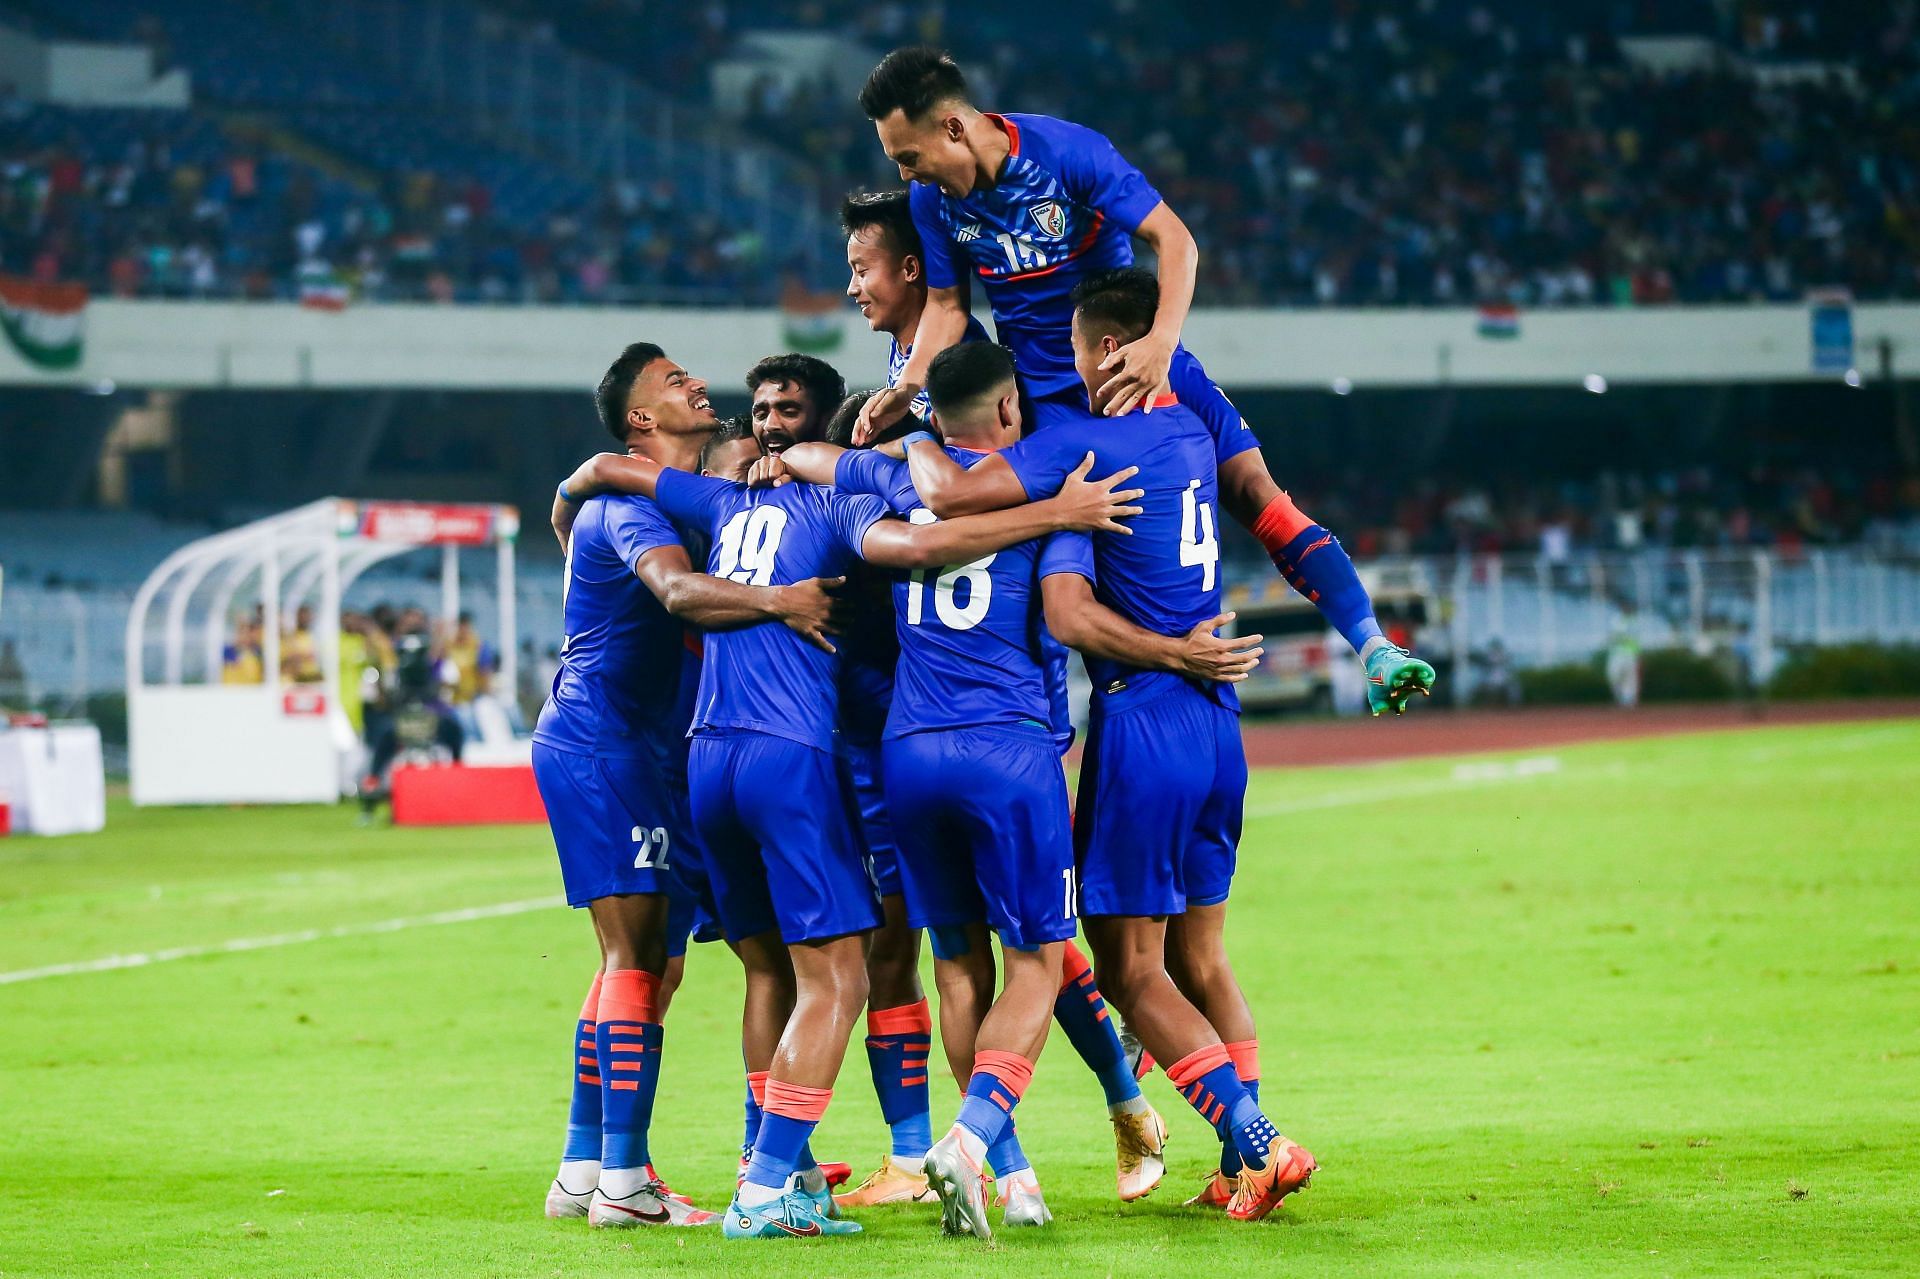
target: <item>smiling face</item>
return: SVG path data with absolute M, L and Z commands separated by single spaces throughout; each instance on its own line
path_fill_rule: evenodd
M 635 379 L 628 401 L 628 422 L 631 427 L 650 427 L 661 434 L 682 436 L 710 433 L 720 422 L 708 396 L 708 384 L 665 357 L 650 362 Z
M 932 184 L 953 199 L 965 198 L 975 186 L 978 163 L 968 143 L 964 105 L 956 102 L 935 103 L 920 119 L 910 118 L 898 107 L 874 123 L 882 149 L 897 167 L 904 182 L 918 181 Z
M 908 326 L 916 323 L 926 298 L 926 288 L 918 257 L 898 251 L 885 228 L 875 225 L 859 228 L 848 237 L 847 255 L 850 277 L 846 292 L 866 319 L 871 330 L 911 339 Z
M 810 389 L 796 381 L 764 381 L 753 389 L 751 418 L 754 435 L 765 452 L 774 455 L 799 442 L 823 439 L 826 410 L 813 404 Z

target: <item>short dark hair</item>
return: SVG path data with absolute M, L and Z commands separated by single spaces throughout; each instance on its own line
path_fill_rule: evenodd
M 747 414 L 724 419 L 702 445 L 697 464 L 701 471 L 705 471 L 711 458 L 720 448 L 743 439 L 757 442 L 752 427 L 751 419 Z
M 871 120 L 879 121 L 899 109 L 910 119 L 920 118 L 937 103 L 948 98 L 969 99 L 965 77 L 951 56 L 943 50 L 925 44 L 894 49 L 881 60 L 870 74 L 859 94 L 859 105 Z
M 1074 288 L 1071 297 L 1075 312 L 1083 321 L 1128 343 L 1145 335 L 1152 326 L 1159 304 L 1159 288 L 1156 276 L 1144 268 L 1129 267 L 1104 270 L 1086 277 Z
M 824 410 L 825 406 L 837 405 L 847 396 L 844 377 L 828 363 L 814 356 L 797 353 L 788 353 L 762 358 L 746 374 L 745 385 L 751 395 L 763 383 L 796 384 L 807 390 L 815 407 Z
M 850 193 L 843 201 L 840 214 L 843 231 L 849 236 L 871 227 L 879 228 L 894 250 L 901 255 L 923 256 L 922 241 L 912 219 L 909 196 L 905 190 L 875 192 L 865 191 Z
M 993 342 L 975 341 L 956 344 L 939 352 L 930 363 L 925 386 L 935 415 L 960 411 L 1015 379 L 1015 365 L 1012 356 L 1005 348 Z
M 824 433 L 824 442 L 844 448 L 853 448 L 853 434 L 861 410 L 877 391 L 869 390 L 851 394 L 844 399 L 827 422 Z
M 626 408 L 633 384 L 648 365 L 666 357 L 662 348 L 652 343 L 638 342 L 628 346 L 610 366 L 599 383 L 595 393 L 596 409 L 601 422 L 610 434 L 625 447 L 627 441 Z

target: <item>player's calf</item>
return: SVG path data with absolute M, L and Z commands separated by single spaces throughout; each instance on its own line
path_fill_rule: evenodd
M 1159 1115 L 1147 1104 L 1086 956 L 1070 940 L 1064 943 L 1063 982 L 1054 1006 L 1054 1016 L 1075 1049 L 1102 1084 L 1115 1134 L 1117 1191 L 1123 1203 L 1142 1198 L 1158 1186 L 1165 1173 L 1163 1154 L 1166 1131 Z

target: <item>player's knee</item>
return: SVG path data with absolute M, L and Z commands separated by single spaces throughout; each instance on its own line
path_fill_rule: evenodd
M 1006 973 L 1005 981 L 1008 991 L 1018 989 L 1022 995 L 1044 995 L 1049 1004 L 1058 992 L 1064 943 L 1052 942 L 1029 947 L 1003 946 Z

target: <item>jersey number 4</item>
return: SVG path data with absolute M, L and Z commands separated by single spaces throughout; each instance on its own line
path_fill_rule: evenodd
M 1217 564 L 1220 556 L 1212 505 L 1199 497 L 1200 480 L 1192 480 L 1182 495 L 1182 523 L 1178 562 L 1183 566 L 1200 566 L 1203 574 L 1202 591 L 1212 591 L 1215 585 Z
M 714 576 L 753 586 L 768 586 L 772 581 L 777 551 L 788 520 L 787 512 L 778 506 L 761 505 L 740 512 L 727 521 L 719 535 Z
M 988 570 L 997 554 L 991 554 L 966 564 L 935 570 L 917 570 L 908 575 L 907 622 L 911 625 L 922 625 L 925 611 L 924 599 L 931 576 L 935 610 L 939 623 L 951 630 L 969 630 L 980 624 L 989 610 L 992 594 L 992 581 Z M 923 507 L 911 511 L 910 522 L 917 524 L 929 524 L 937 521 L 932 512 Z M 965 604 L 958 603 L 956 598 L 964 584 Z

